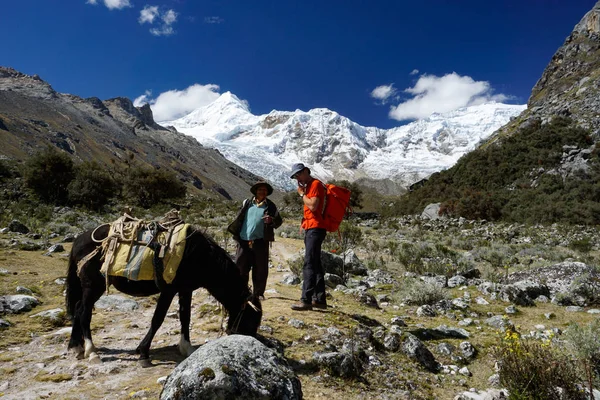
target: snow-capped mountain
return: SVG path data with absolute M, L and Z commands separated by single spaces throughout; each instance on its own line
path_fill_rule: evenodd
M 288 189 L 293 187 L 294 182 L 290 180 L 289 169 L 294 162 L 302 162 L 311 168 L 313 174 L 322 179 L 346 179 L 353 181 L 362 178 L 369 180 L 382 180 L 389 179 L 405 187 L 433 173 L 450 167 L 464 154 L 474 149 L 479 142 L 489 137 L 492 133 L 526 108 L 526 106 L 491 103 L 468 107 L 444 114 L 433 114 L 429 117 L 403 126 L 386 130 L 373 127 L 364 127 L 328 109 L 318 108 L 306 112 L 299 110 L 291 112 L 273 111 L 265 115 L 252 115 L 247 104 L 228 91 L 211 104 L 204 106 L 177 120 L 160 122 L 165 126 L 174 126 L 179 131 L 194 137 L 203 145 L 218 149 L 227 159 L 258 175 L 262 176 L 277 186 Z

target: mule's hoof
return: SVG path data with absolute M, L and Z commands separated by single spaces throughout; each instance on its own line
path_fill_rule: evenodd
M 150 359 L 148 358 L 144 359 L 139 359 L 138 364 L 143 368 L 148 368 L 153 366 L 153 365 Z
M 101 364 L 102 362 L 101 358 L 99 357 L 97 353 L 92 353 L 89 357 L 89 363 L 92 364 Z
M 79 347 L 74 347 L 69 349 L 68 352 L 73 355 L 74 355 L 76 359 L 80 360 L 84 358 L 84 350 L 82 346 L 77 346 Z

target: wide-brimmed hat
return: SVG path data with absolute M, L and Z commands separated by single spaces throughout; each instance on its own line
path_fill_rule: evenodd
M 297 164 L 293 164 L 291 171 L 291 179 L 294 179 L 294 175 L 295 175 L 300 172 L 301 172 L 305 169 L 309 169 L 309 174 L 311 170 L 302 163 L 295 163 Z
M 256 196 L 257 191 L 260 186 L 265 186 L 267 189 L 267 196 L 271 195 L 273 192 L 273 188 L 268 182 L 264 181 L 259 181 L 253 185 L 250 189 L 251 193 Z

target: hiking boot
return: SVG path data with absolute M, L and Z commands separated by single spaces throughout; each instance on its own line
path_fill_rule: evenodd
M 301 311 L 305 311 L 312 310 L 312 305 L 307 303 L 299 302 L 301 303 L 293 304 L 291 307 L 292 310 Z
M 312 303 L 312 307 L 314 308 L 323 309 L 327 309 L 327 304 L 325 303 L 318 303 L 313 301 Z

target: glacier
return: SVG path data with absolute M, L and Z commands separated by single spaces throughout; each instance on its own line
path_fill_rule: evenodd
M 323 180 L 340 179 L 368 181 L 391 180 L 401 187 L 405 187 L 436 172 L 449 168 L 463 155 L 475 148 L 497 130 L 526 109 L 526 105 L 515 105 L 492 102 L 461 108 L 447 113 L 433 114 L 427 118 L 394 128 L 388 129 L 361 126 L 336 112 L 325 108 L 318 108 L 307 111 L 273 111 L 263 115 L 252 115 L 248 104 L 230 92 L 225 92 L 213 102 L 173 121 L 159 121 L 162 126 L 173 126 L 179 131 L 193 137 L 205 146 L 218 149 L 225 158 L 270 181 L 273 185 L 285 190 L 293 189 L 295 182 L 289 178 L 289 169 L 293 163 L 302 162 L 311 168 L 313 175 Z

